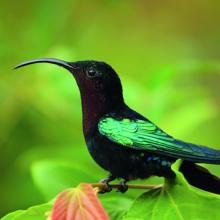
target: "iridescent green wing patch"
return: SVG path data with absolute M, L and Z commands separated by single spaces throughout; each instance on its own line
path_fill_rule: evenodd
M 169 141 L 171 138 L 163 132 L 160 130 L 152 123 L 141 120 L 131 120 L 129 119 L 117 120 L 113 118 L 105 118 L 100 121 L 98 126 L 99 128 L 99 132 L 104 135 L 108 137 L 111 140 L 122 145 L 135 148 L 150 150 L 156 150 L 156 146 L 155 148 L 151 143 L 151 141 L 155 140 L 156 137 L 159 142 L 165 141 Z
M 148 140 L 146 140 L 146 133 L 149 137 L 153 137 L 156 133 L 162 137 L 166 139 L 164 133 L 160 132 L 154 124 L 146 122 L 142 120 L 136 120 L 136 121 L 128 119 L 118 120 L 111 118 L 106 118 L 102 120 L 101 120 L 99 124 L 99 129 L 100 133 L 106 136 L 113 141 L 123 145 L 126 146 L 135 147 L 137 144 L 140 148 L 145 149 L 151 148 L 152 149 L 156 149 L 152 146 L 151 146 Z
M 123 119 L 121 120 L 110 117 L 106 117 L 101 120 L 98 125 L 99 132 L 106 137 L 112 141 L 119 144 L 127 147 L 136 149 L 141 150 L 146 150 L 176 157 L 193 159 L 204 160 L 204 156 L 209 156 L 213 157 L 214 150 L 205 147 L 199 146 L 184 142 L 176 140 L 162 131 L 155 125 L 149 121 L 139 120 Z

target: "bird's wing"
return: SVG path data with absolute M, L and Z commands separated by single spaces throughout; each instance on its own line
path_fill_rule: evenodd
M 220 151 L 197 145 L 192 144 L 177 140 L 170 136 L 165 133 L 152 123 L 148 121 L 141 120 L 123 119 L 119 120 L 112 117 L 108 117 L 101 119 L 98 125 L 98 129 L 100 133 L 112 141 L 116 143 L 124 146 L 130 148 L 149 151 L 176 158 L 180 158 L 197 162 L 220 163 Z

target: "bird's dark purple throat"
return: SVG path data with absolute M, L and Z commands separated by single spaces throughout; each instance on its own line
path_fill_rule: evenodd
M 220 151 L 199 145 L 193 144 L 176 139 L 166 133 L 153 123 L 143 116 L 127 106 L 124 101 L 121 82 L 117 74 L 112 67 L 104 62 L 94 61 L 89 61 L 67 62 L 62 60 L 51 58 L 43 58 L 39 59 L 35 59 L 22 63 L 14 68 L 16 69 L 27 65 L 38 63 L 48 63 L 60 66 L 68 70 L 74 77 L 80 90 L 83 116 L 83 131 L 88 150 L 93 158 L 101 167 L 109 172 L 109 176 L 101 181 L 107 184 L 111 181 L 117 178 L 121 178 L 119 190 L 123 192 L 127 190 L 126 182 L 135 179 L 143 179 L 154 175 L 174 179 L 176 174 L 172 171 L 171 166 L 178 158 L 183 160 L 180 170 L 188 181 L 193 185 L 207 191 L 220 194 L 220 180 L 215 176 L 210 173 L 204 168 L 195 163 L 201 163 L 220 164 Z M 110 190 L 110 186 L 106 188 Z M 136 97 L 140 99 L 143 97 Z

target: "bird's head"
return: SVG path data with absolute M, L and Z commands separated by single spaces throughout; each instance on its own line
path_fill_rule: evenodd
M 74 77 L 77 83 L 80 90 L 82 101 L 86 103 L 92 107 L 91 105 L 100 105 L 102 104 L 109 108 L 119 104 L 123 103 L 122 87 L 120 80 L 118 76 L 111 66 L 103 62 L 95 61 L 88 61 L 68 62 L 57 59 L 51 58 L 42 58 L 40 59 L 34 59 L 20 64 L 15 67 L 16 69 L 28 65 L 38 63 L 48 63 L 57 65 L 62 67 L 68 70 Z

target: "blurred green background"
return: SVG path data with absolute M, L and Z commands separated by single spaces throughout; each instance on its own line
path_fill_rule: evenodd
M 29 59 L 41 57 L 54 57 L 70 61 L 89 59 L 102 60 L 112 65 L 119 74 L 123 82 L 125 99 L 129 105 L 146 116 L 166 131 L 178 138 L 220 149 L 220 65 L 219 61 L 220 55 L 220 2 L 216 0 L 211 1 L 203 0 L 184 1 L 170 0 L 166 1 L 138 0 L 99 0 L 91 1 L 69 0 L 7 1 L 1 0 L 0 15 L 0 135 L 0 216 L 12 210 L 23 209 L 35 204 L 44 203 L 45 199 L 36 186 L 31 175 L 31 167 L 43 160 L 50 160 L 67 161 L 104 177 L 105 173 L 95 164 L 87 152 L 82 133 L 82 119 L 79 92 L 73 78 L 65 70 L 52 65 L 42 64 L 31 66 L 15 71 L 11 70 L 16 64 Z M 209 166 L 211 170 L 220 176 L 220 168 L 216 166 Z M 76 174 L 72 173 L 73 180 Z

